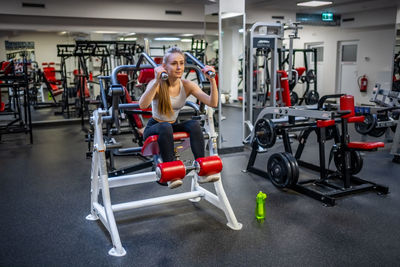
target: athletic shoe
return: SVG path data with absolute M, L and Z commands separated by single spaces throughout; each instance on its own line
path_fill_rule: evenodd
M 177 188 L 178 187 L 182 185 L 183 183 L 184 182 L 180 179 L 175 180 L 169 181 L 166 183 L 168 183 L 168 187 L 171 189 Z
M 198 176 L 198 183 L 204 183 L 215 182 L 219 180 L 220 179 L 220 175 L 218 174 L 212 174 L 214 175 L 204 176 Z

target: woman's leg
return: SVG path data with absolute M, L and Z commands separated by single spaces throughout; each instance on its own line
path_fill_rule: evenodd
M 204 141 L 204 136 L 199 121 L 195 120 L 190 120 L 177 124 L 173 124 L 174 132 L 179 131 L 184 131 L 189 133 L 190 135 L 190 139 L 191 149 L 193 153 L 195 159 L 202 157 L 204 157 L 205 154 L 204 149 L 205 148 Z
M 172 125 L 167 122 L 162 122 L 160 123 L 152 119 L 148 123 L 144 132 L 144 139 L 146 139 L 152 135 L 158 135 L 158 143 L 160 151 L 161 159 L 162 157 L 163 162 L 169 162 L 175 160 L 174 155 L 173 131 Z

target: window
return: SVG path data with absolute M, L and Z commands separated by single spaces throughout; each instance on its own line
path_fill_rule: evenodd
M 355 44 L 351 44 L 347 45 L 343 45 L 342 48 L 342 59 L 341 57 L 342 62 L 356 62 L 357 60 L 357 45 Z

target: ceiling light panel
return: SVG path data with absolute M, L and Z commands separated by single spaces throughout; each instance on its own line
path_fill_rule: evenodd
M 316 7 L 330 5 L 334 2 L 328 1 L 307 1 L 305 2 L 301 2 L 297 3 L 297 6 Z

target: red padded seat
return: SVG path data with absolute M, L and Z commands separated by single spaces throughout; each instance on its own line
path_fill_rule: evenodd
M 47 80 L 51 83 L 57 84 L 61 84 L 61 81 L 56 79 L 56 71 L 54 67 L 44 67 L 43 70 L 43 72 Z
M 382 142 L 349 142 L 348 144 L 348 148 L 360 150 L 372 150 L 376 149 L 380 147 L 384 147 L 384 143 Z
M 143 156 L 150 156 L 155 155 L 160 153 L 159 151 L 159 147 L 157 142 L 158 140 L 158 135 L 153 135 L 148 137 L 145 141 L 141 152 Z M 184 140 L 189 138 L 189 134 L 186 132 L 175 132 L 174 134 L 173 132 L 173 137 L 174 141 L 184 141 Z

